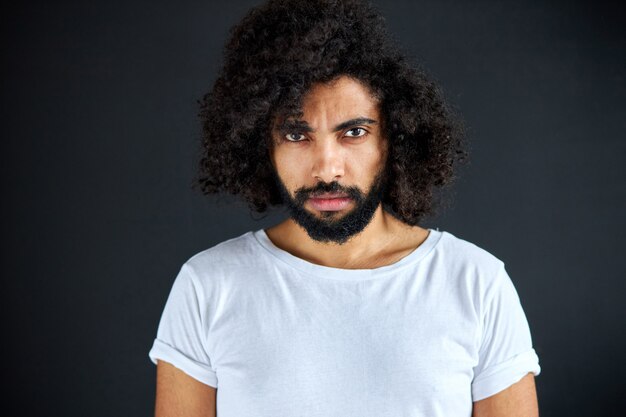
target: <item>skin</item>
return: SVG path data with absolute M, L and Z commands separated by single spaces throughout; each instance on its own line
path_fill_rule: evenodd
M 157 378 L 155 412 L 155 417 L 216 417 L 216 401 L 217 389 L 200 382 L 185 373 L 171 364 L 161 360 L 157 360 Z
M 539 417 L 538 404 L 534 375 L 529 373 L 519 381 L 506 389 L 494 395 L 474 403 L 472 417 Z
M 388 149 L 382 130 L 379 103 L 359 81 L 343 76 L 331 83 L 314 85 L 303 99 L 302 105 L 303 115 L 300 122 L 306 122 L 311 131 L 307 132 L 297 131 L 287 133 L 279 128 L 283 121 L 278 119 L 272 132 L 275 145 L 271 152 L 271 160 L 280 178 L 293 198 L 299 187 L 313 187 L 319 182 L 329 183 L 336 181 L 343 186 L 356 186 L 366 193 L 370 189 L 376 173 L 383 167 L 386 160 Z M 398 220 L 383 210 L 379 205 L 370 224 L 360 233 L 344 244 L 321 242 L 311 239 L 303 228 L 290 219 L 266 230 L 268 236 L 276 246 L 310 262 L 326 266 L 347 269 L 375 268 L 396 262 L 412 251 L 426 239 L 428 231 L 418 226 L 410 226 Z M 335 125 L 358 118 L 370 119 L 375 122 L 353 125 L 335 132 Z M 333 217 L 344 216 L 355 206 L 352 202 L 348 207 L 335 213 Z M 307 202 L 304 207 L 318 218 L 325 218 Z
M 329 183 L 335 180 L 344 186 L 358 186 L 364 193 L 369 190 L 375 175 L 384 164 L 387 156 L 387 142 L 383 135 L 378 101 L 370 95 L 366 87 L 357 81 L 342 76 L 333 83 L 315 85 L 304 98 L 302 121 L 306 121 L 311 131 L 300 134 L 296 131 L 288 133 L 288 138 L 296 141 L 285 140 L 285 130 L 273 128 L 272 135 L 277 143 L 273 148 L 270 156 L 277 173 L 291 195 L 300 187 L 312 187 L 321 181 Z M 397 262 L 419 246 L 427 238 L 429 231 L 420 227 L 407 225 L 388 214 L 379 205 L 370 223 L 363 231 L 344 244 L 318 242 L 310 238 L 304 229 L 290 219 L 265 230 L 268 236 L 276 246 L 312 263 L 336 268 L 353 269 L 375 268 Z M 158 361 L 157 374 L 156 417 L 216 417 L 216 389 L 198 381 L 166 362 Z M 491 397 L 475 402 L 472 417 L 538 417 L 538 411 L 534 376 L 530 373 L 518 382 Z M 356 118 L 368 118 L 375 122 L 354 125 L 335 132 L 334 126 Z M 304 207 L 318 218 L 325 218 L 307 202 Z M 353 208 L 352 202 L 348 207 L 333 214 L 334 217 L 343 216 Z

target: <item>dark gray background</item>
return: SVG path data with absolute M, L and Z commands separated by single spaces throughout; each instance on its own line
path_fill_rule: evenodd
M 181 264 L 192 255 L 223 240 L 276 222 L 280 212 L 255 222 L 242 204 L 219 204 L 190 190 L 199 136 L 196 101 L 213 82 L 228 29 L 256 2 L 129 2 L 23 2 L 2 13 L 3 48 L 2 79 L 2 319 L 2 377 L 10 383 L 5 415 L 40 416 L 150 416 L 153 411 L 156 368 L 147 357 L 170 286 Z M 440 228 L 479 245 L 504 261 L 522 299 L 543 371 L 537 379 L 541 416 L 612 416 L 624 411 L 625 339 L 624 158 L 626 40 L 623 8 L 616 3 L 515 1 L 378 1 L 392 31 L 408 52 L 437 78 L 470 127 L 472 159 L 454 188 L 454 202 L 445 212 L 422 225 Z

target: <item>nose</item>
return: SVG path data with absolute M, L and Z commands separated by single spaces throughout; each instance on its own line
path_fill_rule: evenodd
M 316 143 L 313 150 L 313 155 L 312 176 L 317 180 L 329 183 L 339 179 L 344 176 L 344 166 L 345 162 L 341 147 L 335 141 L 328 140 L 330 141 L 321 141 Z

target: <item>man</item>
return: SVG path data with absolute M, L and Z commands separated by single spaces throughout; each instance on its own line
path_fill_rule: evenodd
M 410 66 L 389 40 L 381 15 L 369 5 L 355 0 L 317 1 L 272 1 L 252 10 L 234 29 L 225 50 L 225 62 L 213 88 L 202 101 L 204 146 L 197 183 L 206 194 L 225 192 L 241 195 L 256 212 L 281 203 L 288 208 L 288 219 L 272 227 L 247 233 L 195 254 L 181 267 L 166 304 L 150 357 L 157 366 L 156 416 L 255 416 L 538 416 L 534 377 L 541 372 L 521 303 L 502 261 L 482 249 L 447 232 L 419 227 L 419 219 L 432 211 L 435 188 L 451 183 L 455 165 L 464 159 L 461 124 L 445 104 L 440 92 L 422 71 Z

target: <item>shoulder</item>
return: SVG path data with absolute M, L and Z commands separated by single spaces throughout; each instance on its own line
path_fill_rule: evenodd
M 476 317 L 483 317 L 488 305 L 499 295 L 508 295 L 514 293 L 514 286 L 505 268 L 505 263 L 489 250 L 465 239 L 458 237 L 451 233 L 443 231 L 434 252 L 432 259 L 438 271 L 443 271 L 443 275 L 438 275 L 444 279 L 440 280 L 441 288 L 460 305 L 466 306 L 476 312 Z
M 458 262 L 466 264 L 474 264 L 487 266 L 500 264 L 502 261 L 491 252 L 491 250 L 460 237 L 447 231 L 441 231 L 440 250 L 443 251 Z
M 183 268 L 190 270 L 192 274 L 200 280 L 204 280 L 209 276 L 214 277 L 222 275 L 230 271 L 239 271 L 258 267 L 263 255 L 263 250 L 256 240 L 253 230 L 241 235 L 216 244 L 193 255 L 184 263 Z
M 438 243 L 435 249 L 435 255 L 453 275 L 483 286 L 490 286 L 501 276 L 504 269 L 504 262 L 493 254 L 490 249 L 485 248 L 465 239 L 459 237 L 447 231 L 440 231 L 441 235 Z

